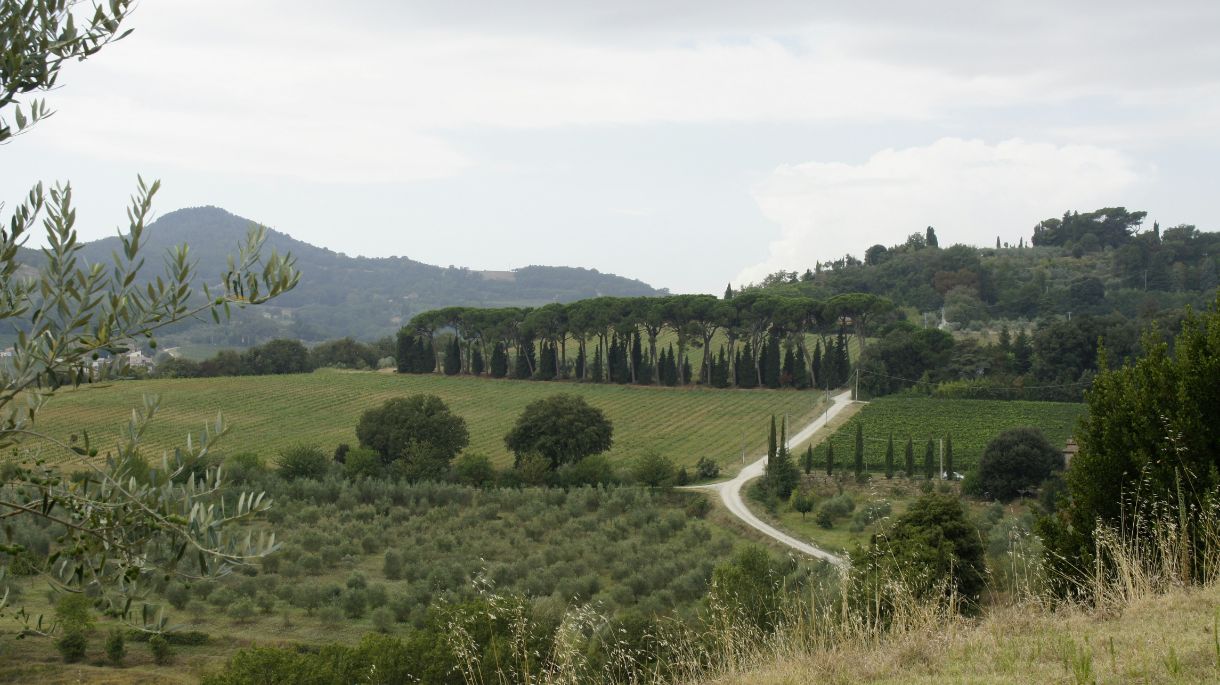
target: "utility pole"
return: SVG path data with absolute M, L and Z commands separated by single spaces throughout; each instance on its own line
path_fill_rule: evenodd
M 944 439 L 942 436 L 939 440 L 939 455 L 940 473 L 940 477 L 943 481 L 946 477 L 944 470 Z
M 860 371 L 857 365 L 856 373 L 855 388 L 853 398 L 854 401 L 858 401 L 859 381 Z

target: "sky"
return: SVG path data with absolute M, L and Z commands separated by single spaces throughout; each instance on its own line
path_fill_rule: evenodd
M 214 204 L 308 242 L 352 255 L 401 255 L 432 264 L 501 270 L 535 264 L 582 266 L 635 278 L 678 292 L 719 292 L 781 270 L 800 270 L 935 226 L 940 244 L 1015 242 L 1043 218 L 1115 205 L 1149 211 L 1149 220 L 1220 231 L 1220 195 L 1213 179 L 1220 139 L 1220 2 L 905 2 L 551 1 L 487 2 L 155 0 L 141 3 L 128 22 L 134 33 L 86 61 L 65 66 L 58 88 L 46 96 L 56 115 L 0 149 L 0 199 L 12 206 L 35 182 L 71 181 L 84 240 L 115 234 L 138 175 L 163 181 L 156 211 Z

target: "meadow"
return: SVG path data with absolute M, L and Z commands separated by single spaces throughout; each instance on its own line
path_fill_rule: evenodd
M 837 469 L 850 470 L 854 462 L 856 424 L 863 424 L 866 466 L 873 472 L 883 471 L 888 438 L 893 434 L 896 470 L 902 471 L 905 444 L 908 438 L 913 439 L 917 471 L 922 472 L 926 441 L 952 436 L 954 470 L 963 474 L 976 466 L 988 442 L 1005 429 L 1026 426 L 1038 427 L 1054 446 L 1063 446 L 1072 434 L 1079 419 L 1084 415 L 1086 405 L 1075 403 L 988 400 L 955 400 L 914 397 L 885 397 L 870 402 L 850 421 L 843 424 L 832 437 Z M 825 469 L 824 446 L 815 449 L 816 468 Z
M 467 452 L 485 453 L 500 467 L 513 463 L 502 439 L 528 403 L 558 393 L 574 393 L 604 411 L 614 425 L 614 444 L 607 457 L 623 464 L 652 449 L 681 465 L 692 466 L 703 456 L 711 457 L 730 472 L 740 468 L 743 449 L 751 458 L 765 451 L 769 417 L 788 415 L 794 426 L 807 422 L 822 408 L 822 393 L 807 391 L 742 390 L 499 380 L 470 377 L 325 370 L 310 374 L 126 381 L 84 386 L 60 392 L 38 417 L 41 432 L 60 438 L 87 430 L 92 442 L 104 450 L 117 442 L 120 427 L 148 393 L 161 396 L 161 409 L 144 437 L 145 456 L 159 457 L 160 450 L 182 445 L 188 432 L 197 433 L 221 411 L 233 429 L 218 448 L 225 454 L 252 452 L 270 462 L 283 447 L 301 443 L 316 445 L 329 451 L 342 442 L 356 446 L 355 427 L 361 413 L 391 398 L 426 393 L 437 395 L 466 420 L 471 439 Z

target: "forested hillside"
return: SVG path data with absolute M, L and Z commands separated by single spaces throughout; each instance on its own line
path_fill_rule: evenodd
M 511 271 L 482 272 L 464 268 L 432 266 L 403 257 L 374 258 L 352 257 L 294 239 L 289 234 L 270 230 L 265 251 L 292 252 L 303 275 L 297 288 L 256 314 L 238 313 L 232 323 L 220 329 L 207 324 L 205 333 L 196 332 L 197 324 L 178 325 L 171 334 L 190 340 L 227 345 L 250 345 L 278 336 L 312 341 L 349 336 L 368 340 L 393 333 L 414 314 L 434 308 L 455 305 L 484 306 L 522 306 L 569 301 L 602 295 L 636 296 L 660 294 L 658 290 L 642 282 L 584 268 L 541 266 L 528 266 Z M 227 255 L 233 254 L 254 222 L 213 206 L 172 211 L 150 225 L 147 254 L 152 255 L 143 278 L 155 278 L 160 272 L 157 255 L 174 246 L 187 243 L 200 277 L 215 280 L 225 269 Z M 111 253 L 120 247 L 119 238 L 111 237 L 86 244 L 81 256 L 90 262 L 109 263 Z M 36 251 L 26 249 L 21 257 L 25 263 L 41 263 Z

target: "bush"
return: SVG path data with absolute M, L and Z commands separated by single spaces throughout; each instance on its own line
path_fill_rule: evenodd
M 371 615 L 372 626 L 377 632 L 386 633 L 390 632 L 393 628 L 396 621 L 394 611 L 388 607 L 382 606 L 373 611 Z
M 55 643 L 58 650 L 66 663 L 74 663 L 82 660 L 85 656 L 88 644 L 85 632 L 77 628 L 67 628 Z
M 64 632 L 77 631 L 85 635 L 92 630 L 94 623 L 91 600 L 83 594 L 77 593 L 68 593 L 59 597 L 56 603 L 55 614 L 57 622 Z
M 242 598 L 232 604 L 227 610 L 227 614 L 230 618 L 239 623 L 247 623 L 255 614 L 255 604 L 248 598 Z
M 154 661 L 158 665 L 167 665 L 172 659 L 172 650 L 169 642 L 164 634 L 154 634 L 148 641 L 150 651 Z
M 473 487 L 486 487 L 495 482 L 495 470 L 489 457 L 480 453 L 464 453 L 456 458 L 453 464 L 453 477 L 456 482 Z
M 326 476 L 329 469 L 330 461 L 322 450 L 315 446 L 297 445 L 285 449 L 280 452 L 277 461 L 277 468 L 280 475 L 287 480 L 308 479 L 319 480 Z
M 593 455 L 576 462 L 560 466 L 556 473 L 559 483 L 566 487 L 578 487 L 582 486 L 607 485 L 617 482 L 613 464 L 605 455 Z
M 666 486 L 671 484 L 675 474 L 675 468 L 672 460 L 654 451 L 650 451 L 638 458 L 632 469 L 632 475 L 637 482 L 652 487 Z
M 110 630 L 105 643 L 105 647 L 107 659 L 113 666 L 121 666 L 126 655 L 125 640 L 124 632 L 120 629 L 116 628 Z
M 383 574 L 387 580 L 397 580 L 402 577 L 404 562 L 401 554 L 395 550 L 387 550 L 384 557 Z
M 980 460 L 977 481 L 972 481 L 972 486 L 979 491 L 975 494 L 1004 501 L 1009 501 L 1036 487 L 1052 475 L 1054 471 L 1062 467 L 1063 458 L 1061 451 L 1053 446 L 1037 428 L 1023 427 L 1004 431 L 988 444 Z
M 346 451 L 343 463 L 344 476 L 350 480 L 358 480 L 364 478 L 383 478 L 385 474 L 385 465 L 380 454 L 373 450 L 364 448 Z
M 720 467 L 716 462 L 708 457 L 704 456 L 699 459 L 695 468 L 695 475 L 697 479 L 704 480 L 717 478 L 720 474 Z

